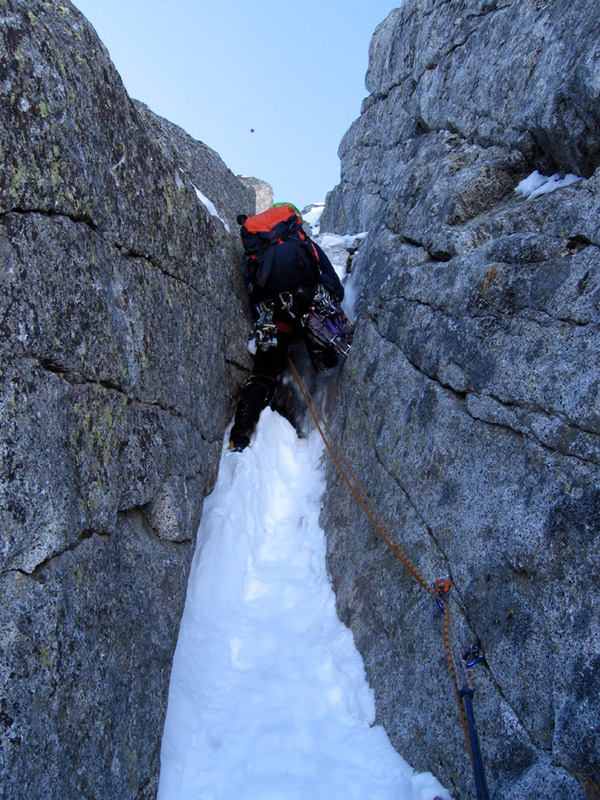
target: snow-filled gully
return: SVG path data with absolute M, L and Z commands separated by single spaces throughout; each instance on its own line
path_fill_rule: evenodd
M 173 666 L 161 758 L 159 800 L 352 800 L 430 800 L 450 797 L 430 773 L 416 774 L 393 748 L 381 726 L 373 724 L 375 713 L 373 694 L 367 683 L 363 664 L 350 632 L 337 618 L 334 595 L 325 567 L 325 535 L 319 524 L 320 499 L 325 487 L 321 465 L 322 443 L 317 432 L 302 440 L 287 421 L 267 407 L 262 414 L 252 446 L 241 454 L 224 449 L 216 487 L 205 502 Z

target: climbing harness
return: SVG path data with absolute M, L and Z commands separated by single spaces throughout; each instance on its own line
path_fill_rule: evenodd
M 483 769 L 483 761 L 477 735 L 472 705 L 473 690 L 466 679 L 464 686 L 460 689 L 452 646 L 450 609 L 446 596 L 453 584 L 452 580 L 443 578 L 435 581 L 432 586 L 423 576 L 397 541 L 377 511 L 328 425 L 323 415 L 292 361 L 288 355 L 288 363 L 308 409 L 330 455 L 344 480 L 367 517 L 387 546 L 413 577 L 435 600 L 443 615 L 442 632 L 444 649 L 453 686 L 467 748 L 473 769 L 478 800 L 489 800 L 489 794 Z M 472 666 L 483 660 L 483 655 L 477 646 L 473 645 L 467 667 Z
M 258 317 L 255 323 L 253 333 L 257 349 L 265 351 L 277 344 L 277 331 L 281 329 L 281 321 L 275 322 L 274 315 L 276 307 L 287 313 L 292 319 L 301 314 L 300 323 L 305 330 L 307 338 L 319 348 L 328 350 L 347 357 L 351 347 L 354 332 L 351 324 L 341 307 L 330 296 L 326 289 L 319 285 L 306 311 L 302 313 L 307 307 L 306 291 L 304 287 L 299 288 L 296 295 L 291 292 L 281 292 L 276 300 L 263 300 L 255 307 Z

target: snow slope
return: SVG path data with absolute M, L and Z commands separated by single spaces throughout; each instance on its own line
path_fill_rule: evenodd
M 337 619 L 334 596 L 325 567 L 325 538 L 318 521 L 321 495 L 325 488 L 321 467 L 322 444 L 316 432 L 301 440 L 288 422 L 268 408 L 262 414 L 252 446 L 240 455 L 224 450 L 215 491 L 206 499 L 171 678 L 169 701 L 162 748 L 159 800 L 359 800 L 430 800 L 450 797 L 431 774 L 416 774 L 393 749 L 382 727 L 372 725 L 375 715 L 373 696 L 350 631 Z

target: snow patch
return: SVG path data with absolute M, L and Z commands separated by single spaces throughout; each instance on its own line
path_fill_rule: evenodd
M 230 233 L 230 228 L 228 224 L 220 215 L 215 206 L 213 202 L 208 198 L 192 183 L 192 185 L 200 202 L 204 205 L 211 215 L 219 219 L 224 226 L 227 232 Z
M 352 278 L 352 273 L 348 271 L 348 262 L 351 252 L 357 248 L 362 240 L 369 236 L 367 231 L 354 234 L 341 235 L 330 233 L 324 233 L 316 239 L 330 260 L 344 288 L 345 294 L 343 307 L 350 321 L 354 323 L 355 317 L 354 308 L 356 297 L 356 292 Z
M 324 201 L 308 205 L 302 212 L 302 219 L 311 225 L 312 235 L 315 236 L 319 234 L 320 226 L 320 221 L 325 205 Z
M 162 746 L 158 800 L 328 800 L 332 798 L 384 800 L 446 800 L 450 797 L 430 773 L 416 774 L 392 747 L 382 726 L 374 725 L 375 711 L 373 693 L 366 680 L 363 662 L 354 644 L 352 634 L 337 618 L 334 595 L 325 565 L 326 541 L 318 518 L 325 484 L 321 463 L 323 445 L 317 431 L 302 441 L 288 422 L 268 408 L 263 411 L 251 447 L 239 454 L 224 449 L 215 490 L 205 501 L 172 671 L 167 714 Z
M 325 233 L 320 236 L 319 241 L 323 249 L 328 248 L 334 248 L 338 247 L 347 249 L 355 245 L 357 240 L 360 241 L 368 236 L 368 232 L 366 231 L 355 234 L 340 235 L 331 233 Z
M 542 175 L 536 170 L 518 184 L 514 191 L 524 196 L 526 200 L 531 200 L 543 194 L 549 193 L 557 189 L 570 185 L 575 182 L 581 180 L 581 177 L 574 174 L 567 174 L 561 179 L 558 173 L 551 176 L 546 176 Z

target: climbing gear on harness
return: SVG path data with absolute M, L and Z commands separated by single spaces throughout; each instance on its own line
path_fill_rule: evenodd
M 348 460 L 290 358 L 288 362 L 303 398 L 328 451 L 342 476 L 363 511 L 387 546 L 414 578 L 436 601 L 443 614 L 442 632 L 444 647 L 467 748 L 473 769 L 478 800 L 490 800 L 483 772 L 483 761 L 477 739 L 471 700 L 473 691 L 467 684 L 460 691 L 453 651 L 451 632 L 450 607 L 445 596 L 454 583 L 448 579 L 439 579 L 432 585 L 424 578 L 383 521 L 353 470 Z
M 302 318 L 301 322 L 306 331 L 308 338 L 321 347 L 332 349 L 339 355 L 347 356 L 350 350 L 354 334 L 353 326 L 339 304 L 335 303 L 325 288 L 319 284 L 308 311 Z
M 295 318 L 296 314 L 292 311 L 294 304 L 294 296 L 292 292 L 281 292 L 278 298 L 281 305 L 282 310 L 289 314 L 290 317 Z
M 264 351 L 277 345 L 277 327 L 273 319 L 273 304 L 268 304 L 263 301 L 259 305 L 257 310 L 259 315 L 254 327 L 253 333 L 257 348 Z

